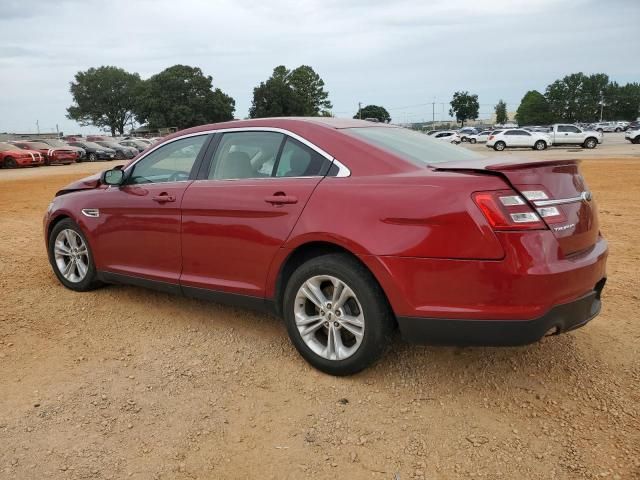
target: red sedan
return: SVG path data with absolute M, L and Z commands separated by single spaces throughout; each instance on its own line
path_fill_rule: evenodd
M 0 142 L 0 167 L 8 168 L 12 168 L 32 166 L 39 166 L 44 164 L 44 158 L 38 151 L 32 150 L 24 150 L 14 145 L 2 142 Z
M 45 217 L 44 226 L 49 259 L 60 282 L 72 290 L 85 291 L 104 283 L 126 283 L 273 312 L 283 317 L 292 342 L 304 358 L 320 370 L 337 375 L 351 374 L 368 366 L 383 353 L 397 327 L 406 339 L 414 342 L 503 345 L 525 344 L 582 326 L 599 313 L 608 248 L 599 230 L 596 205 L 574 160 L 538 161 L 491 159 L 407 129 L 362 121 L 316 118 L 243 120 L 199 127 L 173 134 L 126 165 L 72 184 L 58 192 Z
M 22 149 L 39 151 L 44 159 L 44 163 L 47 165 L 60 164 L 67 165 L 76 162 L 79 157 L 75 150 L 64 148 L 54 148 L 42 142 L 32 141 L 13 141 L 12 144 Z

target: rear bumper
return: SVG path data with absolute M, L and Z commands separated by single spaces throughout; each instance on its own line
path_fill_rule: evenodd
M 545 335 L 562 333 L 581 327 L 597 316 L 601 308 L 600 296 L 606 280 L 605 277 L 597 283 L 592 291 L 571 302 L 555 306 L 542 316 L 531 320 L 474 320 L 431 318 L 401 317 L 397 318 L 401 334 L 405 340 L 412 343 L 435 344 L 500 346 L 524 345 L 538 341 Z

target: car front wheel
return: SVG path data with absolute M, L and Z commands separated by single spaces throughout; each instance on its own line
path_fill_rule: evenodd
M 371 273 L 357 260 L 346 254 L 330 254 L 314 258 L 303 264 L 292 274 L 286 286 L 283 304 L 284 317 L 288 333 L 296 349 L 312 366 L 328 374 L 341 376 L 354 374 L 366 368 L 380 358 L 390 343 L 394 325 L 393 317 L 384 293 Z
M 90 153 L 88 156 L 88 160 L 91 162 L 95 162 L 97 159 L 97 155 L 94 153 Z
M 596 147 L 597 145 L 597 140 L 593 138 L 589 138 L 585 141 L 584 146 L 584 147 L 588 149 L 592 149 Z
M 543 150 L 547 148 L 547 144 L 543 140 L 539 140 L 535 142 L 534 147 L 535 150 Z
M 48 247 L 49 259 L 55 274 L 64 286 L 74 291 L 86 291 L 96 288 L 101 284 L 98 280 L 92 253 L 84 235 L 76 223 L 69 219 L 64 219 L 55 225 L 49 236 Z

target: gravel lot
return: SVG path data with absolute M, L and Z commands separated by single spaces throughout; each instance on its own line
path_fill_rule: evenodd
M 68 291 L 57 282 L 47 263 L 41 231 L 41 216 L 55 191 L 73 179 L 115 165 L 107 162 L 0 172 L 0 478 L 33 479 L 133 478 L 138 479 L 252 478 L 439 479 L 581 479 L 585 478 L 640 479 L 640 242 L 640 146 L 614 142 L 611 133 L 605 146 L 594 151 L 573 149 L 505 153 L 547 157 L 584 156 L 583 170 L 600 206 L 602 230 L 610 242 L 609 283 L 605 290 L 603 314 L 585 328 L 523 348 L 463 348 L 407 346 L 397 339 L 391 352 L 376 366 L 352 378 L 331 378 L 312 369 L 293 351 L 280 320 L 255 313 L 130 287 L 111 286 L 84 295 Z

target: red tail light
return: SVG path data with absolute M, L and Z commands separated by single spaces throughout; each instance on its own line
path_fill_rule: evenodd
M 474 201 L 483 213 L 494 230 L 522 230 L 547 229 L 546 225 L 535 210 L 531 208 L 526 200 L 516 192 L 512 190 L 503 190 L 499 191 L 477 192 L 473 194 Z
M 488 139 L 489 140 L 495 139 L 494 138 L 495 136 L 494 135 L 490 135 Z

